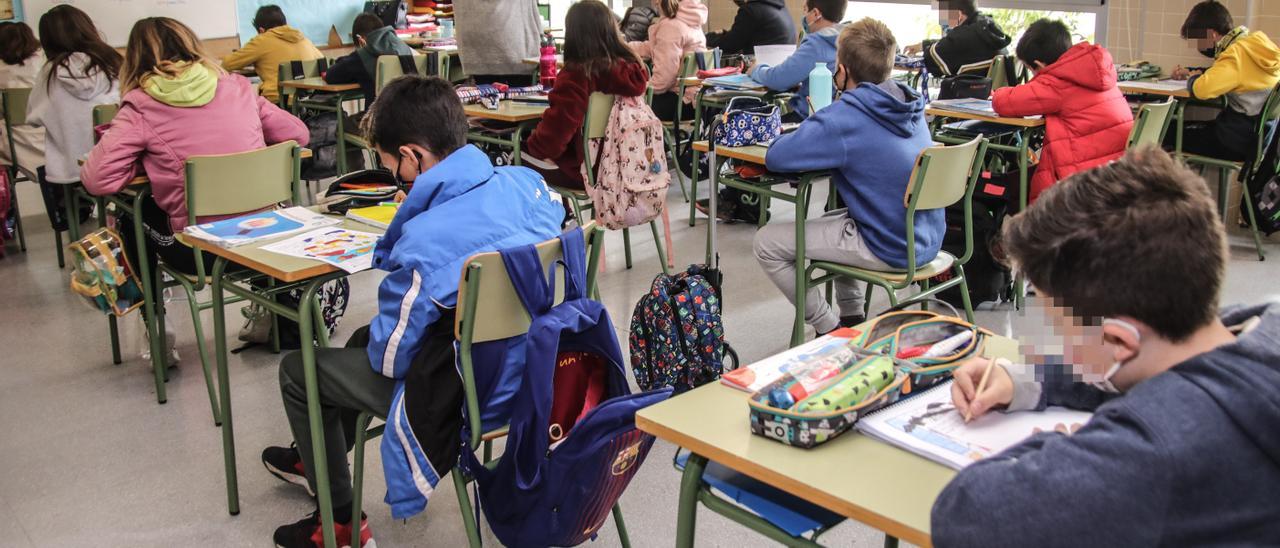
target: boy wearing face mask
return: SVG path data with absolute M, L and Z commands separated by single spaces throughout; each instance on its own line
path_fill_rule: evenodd
M 847 6 L 847 0 L 806 0 L 804 13 L 801 20 L 802 28 L 806 35 L 794 53 L 776 67 L 765 64 L 752 66 L 748 73 L 754 81 L 774 91 L 787 91 L 799 86 L 798 91 L 790 101 L 791 112 L 783 121 L 799 121 L 810 115 L 808 101 L 808 76 L 818 63 L 824 63 L 834 74 L 836 59 L 836 40 L 840 32 L 840 24 Z
M 924 54 L 924 63 L 929 74 L 937 76 L 952 76 L 963 66 L 973 63 L 987 61 L 1004 52 L 1011 42 L 1011 38 L 1003 32 L 994 20 L 978 11 L 976 0 L 935 0 L 935 5 L 943 31 L 943 37 L 939 40 L 927 40 L 922 43 L 905 47 L 903 52 L 909 55 Z
M 1257 126 L 1268 95 L 1280 79 L 1280 50 L 1264 33 L 1236 25 L 1226 7 L 1215 1 L 1204 1 L 1193 7 L 1181 29 L 1182 38 L 1193 41 L 1196 50 L 1215 61 L 1204 73 L 1177 67 L 1172 75 L 1173 79 L 1188 79 L 1188 88 L 1194 99 L 1211 100 L 1225 95 L 1228 105 L 1212 123 L 1188 124 L 1184 130 L 1183 152 L 1234 161 L 1247 161 L 1255 147 Z M 1175 145 L 1172 131 L 1166 141 L 1167 148 Z
M 768 170 L 782 172 L 833 170 L 832 183 L 848 207 L 805 222 L 807 257 L 878 270 L 906 267 L 907 256 L 904 196 L 917 155 L 933 143 L 923 115 L 927 100 L 904 84 L 890 78 L 897 43 L 889 29 L 881 22 L 868 18 L 847 25 L 839 36 L 838 63 L 832 79 L 842 94 L 830 105 L 804 121 L 794 132 L 782 135 L 770 145 L 765 159 Z M 757 231 L 753 250 L 761 267 L 788 299 L 794 295 L 796 242 L 794 224 L 773 222 Z M 841 325 L 853 325 L 862 322 L 863 294 L 859 284 L 837 280 L 839 310 L 834 310 L 814 287 L 806 298 L 805 320 L 821 335 Z M 915 213 L 915 257 L 919 267 L 934 259 L 940 248 L 945 230 L 944 211 L 934 210 Z
M 1047 313 L 1063 341 L 1068 368 L 993 366 L 985 391 L 973 393 L 988 365 L 983 357 L 958 367 L 951 393 L 957 409 L 980 422 L 987 411 L 1039 410 L 1053 404 L 1094 412 L 1092 419 L 1072 434 L 1047 431 L 962 470 L 937 498 L 931 515 L 932 539 L 936 546 L 1125 546 L 1274 545 L 1280 542 L 1280 500 L 1275 495 L 1280 477 L 1280 303 L 1217 310 L 1227 254 L 1225 232 L 1203 180 L 1160 149 L 1149 148 L 1054 185 L 1033 207 L 1006 222 L 1002 240 L 1013 262 L 1055 307 Z

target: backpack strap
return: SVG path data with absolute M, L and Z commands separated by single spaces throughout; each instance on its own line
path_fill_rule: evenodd
M 321 57 L 316 60 L 316 65 L 318 73 L 322 74 L 326 72 L 329 68 L 329 59 L 325 57 Z
M 499 250 L 503 263 L 516 294 L 533 319 L 543 315 L 550 309 L 554 296 L 542 271 L 541 261 L 536 248 L 532 243 L 528 245 Z
M 410 55 L 398 55 L 398 60 L 404 75 L 415 75 L 419 74 L 416 65 L 414 55 L 408 54 Z
M 306 78 L 301 60 L 290 61 L 290 72 L 289 77 L 293 80 L 298 80 Z

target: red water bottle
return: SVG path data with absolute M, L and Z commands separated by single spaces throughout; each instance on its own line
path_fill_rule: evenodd
M 558 69 L 556 54 L 556 49 L 551 35 L 548 33 L 544 35 L 540 52 L 539 73 L 539 80 L 544 89 L 551 89 L 554 85 L 555 80 Z

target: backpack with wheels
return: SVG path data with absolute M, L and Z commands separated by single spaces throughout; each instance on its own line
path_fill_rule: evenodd
M 614 230 L 647 223 L 662 214 L 671 177 L 667 167 L 662 123 L 640 97 L 619 97 L 615 101 L 609 117 L 604 137 L 593 141 L 592 155 L 594 182 L 587 175 L 585 161 L 582 168 L 584 181 L 588 181 L 585 190 L 592 200 L 597 222 L 606 228 Z
M 503 454 L 493 469 L 486 468 L 467 447 L 462 452 L 462 465 L 477 481 L 477 499 L 497 539 L 505 546 L 574 546 L 593 538 L 649 452 L 655 438 L 635 428 L 635 412 L 670 397 L 670 389 L 631 395 L 613 325 L 603 304 L 586 297 L 585 245 L 581 229 L 561 234 L 564 259 L 551 265 L 549 278 L 543 274 L 537 247 L 530 245 L 500 251 L 514 289 L 532 318 L 525 342 L 525 364 L 520 387 L 513 400 L 509 434 Z M 563 272 L 564 301 L 554 305 L 558 273 Z M 464 425 L 463 440 L 471 437 Z
M 736 355 L 724 340 L 724 331 L 721 317 L 720 272 L 705 265 L 692 265 L 684 272 L 673 275 L 661 274 L 655 277 L 649 291 L 638 301 L 632 316 L 629 338 L 630 361 L 637 385 L 646 390 L 671 386 L 678 393 L 718 380 L 725 368 L 723 359 L 727 354 L 736 367 Z

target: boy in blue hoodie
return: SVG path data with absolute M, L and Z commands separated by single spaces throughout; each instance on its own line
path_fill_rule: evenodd
M 1053 185 L 1027 211 L 1005 222 L 1003 245 L 1014 263 L 1048 302 L 1047 319 L 1062 338 L 1064 366 L 1015 366 L 1002 361 L 991 372 L 985 390 L 974 394 L 988 363 L 982 358 L 957 368 L 951 394 L 958 411 L 971 413 L 977 422 L 991 408 L 1010 412 L 1058 405 L 1094 412 L 1083 427 L 1063 425 L 1053 432 L 1039 433 L 1002 453 L 964 468 L 937 498 L 931 515 L 932 541 L 937 546 L 1259 546 L 1280 544 L 1280 368 L 1280 303 L 1217 311 L 1227 252 L 1225 231 L 1203 180 L 1160 150 L 1149 148 Z
M 846 26 L 839 36 L 839 62 L 832 79 L 842 94 L 830 105 L 810 117 L 793 132 L 780 137 L 767 149 L 766 166 L 770 171 L 788 172 L 835 170 L 831 182 L 848 207 L 806 222 L 806 255 L 813 260 L 824 260 L 877 270 L 906 267 L 907 258 L 904 195 L 917 155 L 933 143 L 923 115 L 927 100 L 903 84 L 890 79 L 897 42 L 888 27 L 876 20 L 867 18 Z M 753 246 L 759 264 L 789 300 L 795 292 L 795 226 L 790 223 L 771 223 L 758 231 Z M 862 323 L 863 294 L 856 284 L 848 280 L 836 282 L 842 318 L 813 287 L 806 298 L 805 320 L 821 335 L 839 326 Z M 946 224 L 943 210 L 917 211 L 915 219 L 915 256 L 919 266 L 932 261 L 940 249 Z
M 774 91 L 787 91 L 799 86 L 798 92 L 789 102 L 793 114 L 789 114 L 790 121 L 799 121 L 810 115 L 808 101 L 808 76 L 818 63 L 825 63 L 834 74 L 836 59 L 836 40 L 840 32 L 839 22 L 843 19 L 847 4 L 847 0 L 806 0 L 801 22 L 806 35 L 794 53 L 777 66 L 759 65 L 750 69 L 750 76 L 754 81 Z
M 398 79 L 387 86 L 366 117 L 369 139 L 385 164 L 402 180 L 413 180 L 412 187 L 374 251 L 373 266 L 387 272 L 378 289 L 378 313 L 367 330 L 359 330 L 345 348 L 316 348 L 315 360 L 322 419 L 337 539 L 351 539 L 352 488 L 346 453 L 352 448 L 356 416 L 361 410 L 387 419 L 381 454 L 392 516 L 403 520 L 423 510 L 433 487 L 457 460 L 460 442 L 462 386 L 454 367 L 452 312 L 464 262 L 474 254 L 545 241 L 559 234 L 564 211 L 559 198 L 534 171 L 521 167 L 494 167 L 484 153 L 466 142 L 467 119 L 450 84 L 440 79 L 411 76 Z M 303 369 L 298 352 L 285 356 L 280 369 L 281 392 L 296 447 L 268 447 L 261 456 L 268 471 L 282 480 L 315 490 L 314 461 Z M 274 536 L 276 547 L 319 546 L 320 520 L 314 513 L 296 523 L 279 527 Z M 373 544 L 364 516 L 360 521 L 362 547 Z

